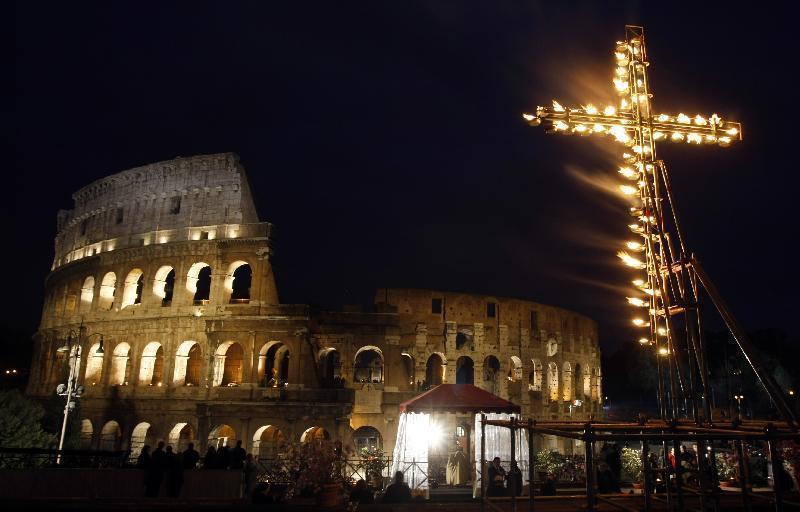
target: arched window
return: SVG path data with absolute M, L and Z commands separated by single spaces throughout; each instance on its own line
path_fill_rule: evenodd
M 574 380 L 573 378 L 574 385 L 575 399 L 581 400 L 584 399 L 584 391 L 583 387 L 584 385 L 582 371 L 582 366 L 576 362 L 574 372 Z
M 216 352 L 214 374 L 214 386 L 239 386 L 242 382 L 244 353 L 240 344 L 236 342 L 226 342 L 221 345 Z
M 121 307 L 124 308 L 131 305 L 140 304 L 142 299 L 143 277 L 143 273 L 141 269 L 136 268 L 131 270 L 125 280 Z
M 168 443 L 173 446 L 176 452 L 182 452 L 188 448 L 188 444 L 194 442 L 196 438 L 196 434 L 194 429 L 189 423 L 177 423 L 170 432 L 168 438 Z
M 101 429 L 100 436 L 99 450 L 114 451 L 120 449 L 121 432 L 119 424 L 117 422 L 112 420 L 107 422 Z
M 88 419 L 82 419 L 81 424 L 80 447 L 82 449 L 89 449 L 91 448 L 93 433 L 93 427 L 92 422 Z
M 456 384 L 474 384 L 474 363 L 472 359 L 466 356 L 460 356 L 456 362 Z
M 569 362 L 564 362 L 563 366 L 562 387 L 562 395 L 563 401 L 568 402 L 572 401 L 572 385 L 573 381 L 572 372 L 571 366 Z
M 80 298 L 80 311 L 89 311 L 91 307 L 94 296 L 95 280 L 93 276 L 88 276 L 84 281 L 83 285 L 81 289 Z
M 383 382 L 383 371 L 384 367 L 382 351 L 378 347 L 372 346 L 361 347 L 357 352 L 354 363 L 354 382 L 365 383 L 379 383 Z
M 426 380 L 423 387 L 435 386 L 443 383 L 445 379 L 445 372 L 446 368 L 444 359 L 439 353 L 433 353 L 428 359 L 426 363 Z
M 338 387 L 341 383 L 341 358 L 339 352 L 333 348 L 329 347 L 320 351 L 320 375 L 323 387 L 333 388 L 334 387 Z
M 155 296 L 161 299 L 161 305 L 165 307 L 171 305 L 174 290 L 175 272 L 174 268 L 170 266 L 162 266 L 156 272 L 153 285 L 153 292 Z
M 602 378 L 600 369 L 598 366 L 597 368 L 593 368 L 594 374 L 592 381 L 592 391 L 591 395 L 593 401 L 601 401 L 601 382 Z
M 103 352 L 98 353 L 100 346 L 99 342 L 92 345 L 89 351 L 84 382 L 87 386 L 95 386 L 101 383 L 103 364 Z
M 558 401 L 559 397 L 558 389 L 559 385 L 559 372 L 557 364 L 554 362 L 550 362 L 548 366 L 548 378 L 549 400 L 552 402 Z
M 229 297 L 230 304 L 243 303 L 248 303 L 250 299 L 250 291 L 252 279 L 252 270 L 249 264 L 243 261 L 236 261 L 230 265 L 225 280 L 225 290 Z
M 130 379 L 130 345 L 123 341 L 115 346 L 112 356 L 111 371 L 109 381 L 109 385 L 127 385 Z
M 463 329 L 457 333 L 456 338 L 456 349 L 459 350 L 463 349 L 465 346 L 471 343 L 473 335 L 471 331 Z
M 256 430 L 253 437 L 253 447 L 252 451 L 255 456 L 259 458 L 263 458 L 274 459 L 278 457 L 286 440 L 282 431 L 274 425 L 265 425 Z
M 353 432 L 353 441 L 358 456 L 363 450 L 368 450 L 372 451 L 376 449 L 383 449 L 383 441 L 380 432 L 375 428 L 371 426 L 362 426 Z
M 101 310 L 110 310 L 113 306 L 115 296 L 116 282 L 116 276 L 114 272 L 107 272 L 102 279 L 99 294 L 98 308 Z
M 494 394 L 498 394 L 499 390 L 500 366 L 499 360 L 495 356 L 491 355 L 485 358 L 483 371 L 484 375 L 484 388 L 488 391 Z
M 150 444 L 152 447 L 153 441 L 149 434 L 151 431 L 151 424 L 146 422 L 141 422 L 134 427 L 131 436 L 130 444 L 131 458 L 136 459 L 141 452 L 142 447 L 146 444 Z
M 156 342 L 150 342 L 143 349 L 139 374 L 139 385 L 161 386 L 163 378 L 162 372 L 163 370 L 163 358 L 164 350 L 160 343 Z
M 532 371 L 529 378 L 529 391 L 535 391 L 540 392 L 542 389 L 543 376 L 542 363 L 537 359 L 532 359 Z
M 209 446 L 213 446 L 216 448 L 221 448 L 224 446 L 234 446 L 236 443 L 236 434 L 234 429 L 230 425 L 222 424 L 213 428 L 209 433 L 208 442 Z
M 413 358 L 409 353 L 403 352 L 401 356 L 404 372 L 404 383 L 408 385 L 413 387 L 415 383 L 415 363 Z
M 290 355 L 289 347 L 280 341 L 271 341 L 263 346 L 259 353 L 259 367 L 258 372 L 260 384 L 265 387 L 282 387 L 288 384 Z
M 186 286 L 188 291 L 193 294 L 193 303 L 196 305 L 202 305 L 207 304 L 210 296 L 211 278 L 211 268 L 207 263 L 199 262 L 191 266 L 187 276 L 187 282 Z
M 509 381 L 513 382 L 517 382 L 522 380 L 523 370 L 522 361 L 519 357 L 515 356 L 510 356 L 510 362 L 509 369 L 507 377 Z
M 316 426 L 306 429 L 302 434 L 300 439 L 301 443 L 306 443 L 316 441 L 321 441 L 330 440 L 330 435 L 327 430 L 322 427 Z
M 583 390 L 584 396 L 589 400 L 592 396 L 592 378 L 594 374 L 594 369 L 590 367 L 589 371 L 585 372 L 583 379 Z
M 176 356 L 173 377 L 173 385 L 180 386 L 198 386 L 200 383 L 201 367 L 202 363 L 200 345 L 195 341 L 188 340 L 181 343 L 176 352 Z

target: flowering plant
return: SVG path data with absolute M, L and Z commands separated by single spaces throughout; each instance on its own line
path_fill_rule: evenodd
M 736 478 L 738 469 L 738 458 L 735 454 L 721 451 L 717 451 L 715 454 L 716 467 L 718 476 L 720 480 L 731 480 Z
M 300 493 L 305 491 L 317 494 L 325 484 L 336 484 L 343 485 L 344 481 L 342 477 L 342 465 L 343 461 L 339 450 L 333 442 L 320 440 L 315 440 L 310 442 L 288 446 L 285 457 L 290 463 L 290 471 L 297 476 L 291 494 Z
M 553 450 L 541 450 L 536 454 L 535 461 L 535 466 L 538 471 L 543 471 L 553 476 L 557 481 L 561 477 L 566 465 L 564 456 L 558 452 Z
M 377 447 L 365 447 L 360 450 L 359 454 L 360 460 L 358 464 L 358 469 L 363 471 L 364 475 L 368 478 L 373 475 L 381 476 L 383 471 L 388 465 L 388 461 L 382 449 Z
M 630 481 L 634 483 L 641 483 L 643 480 L 643 467 L 641 450 L 638 450 L 627 447 L 623 447 L 621 453 L 621 459 L 623 480 Z

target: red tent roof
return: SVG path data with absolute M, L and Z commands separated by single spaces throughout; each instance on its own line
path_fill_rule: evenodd
M 400 404 L 400 412 L 468 412 L 477 413 L 481 412 L 504 413 L 521 413 L 521 407 L 475 386 L 468 384 L 441 384 L 419 395 Z

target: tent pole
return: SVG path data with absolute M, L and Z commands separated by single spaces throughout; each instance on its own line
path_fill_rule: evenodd
M 509 476 L 511 475 L 516 459 L 516 417 L 511 416 L 511 425 L 510 429 L 511 447 L 511 459 L 509 471 Z M 512 512 L 517 512 L 516 489 L 516 474 L 512 482 L 510 478 L 508 483 L 512 486 L 514 486 L 509 489 L 511 494 L 511 508 Z
M 529 417 L 527 430 L 528 434 L 528 446 L 529 468 L 529 476 L 528 480 L 529 484 L 529 512 L 533 512 L 534 508 L 534 478 L 533 478 L 535 466 L 534 451 L 534 443 L 533 420 Z
M 481 467 L 480 471 L 481 489 L 481 502 L 480 511 L 485 512 L 485 503 L 486 499 L 485 484 L 486 454 L 485 429 L 486 415 L 481 413 Z

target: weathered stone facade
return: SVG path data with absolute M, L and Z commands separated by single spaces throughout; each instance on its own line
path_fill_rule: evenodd
M 325 435 L 348 443 L 376 437 L 386 450 L 393 449 L 399 403 L 415 395 L 421 387 L 442 382 L 471 382 L 522 405 L 525 415 L 543 419 L 580 418 L 601 414 L 601 378 L 596 324 L 588 318 L 563 309 L 520 300 L 426 290 L 386 289 L 377 291 L 374 311 L 316 311 L 305 305 L 280 304 L 271 265 L 271 224 L 259 221 L 243 169 L 233 153 L 176 159 L 125 171 L 93 183 L 74 194 L 75 210 L 59 212 L 54 267 L 46 282 L 46 295 L 28 392 L 39 397 L 50 396 L 67 372 L 67 355 L 57 350 L 72 333 L 82 349 L 78 380 L 87 388 L 80 405 L 86 446 L 137 449 L 143 443 L 163 439 L 180 447 L 191 439 L 203 450 L 208 442 L 237 439 L 263 456 L 280 440 L 295 441 Z

